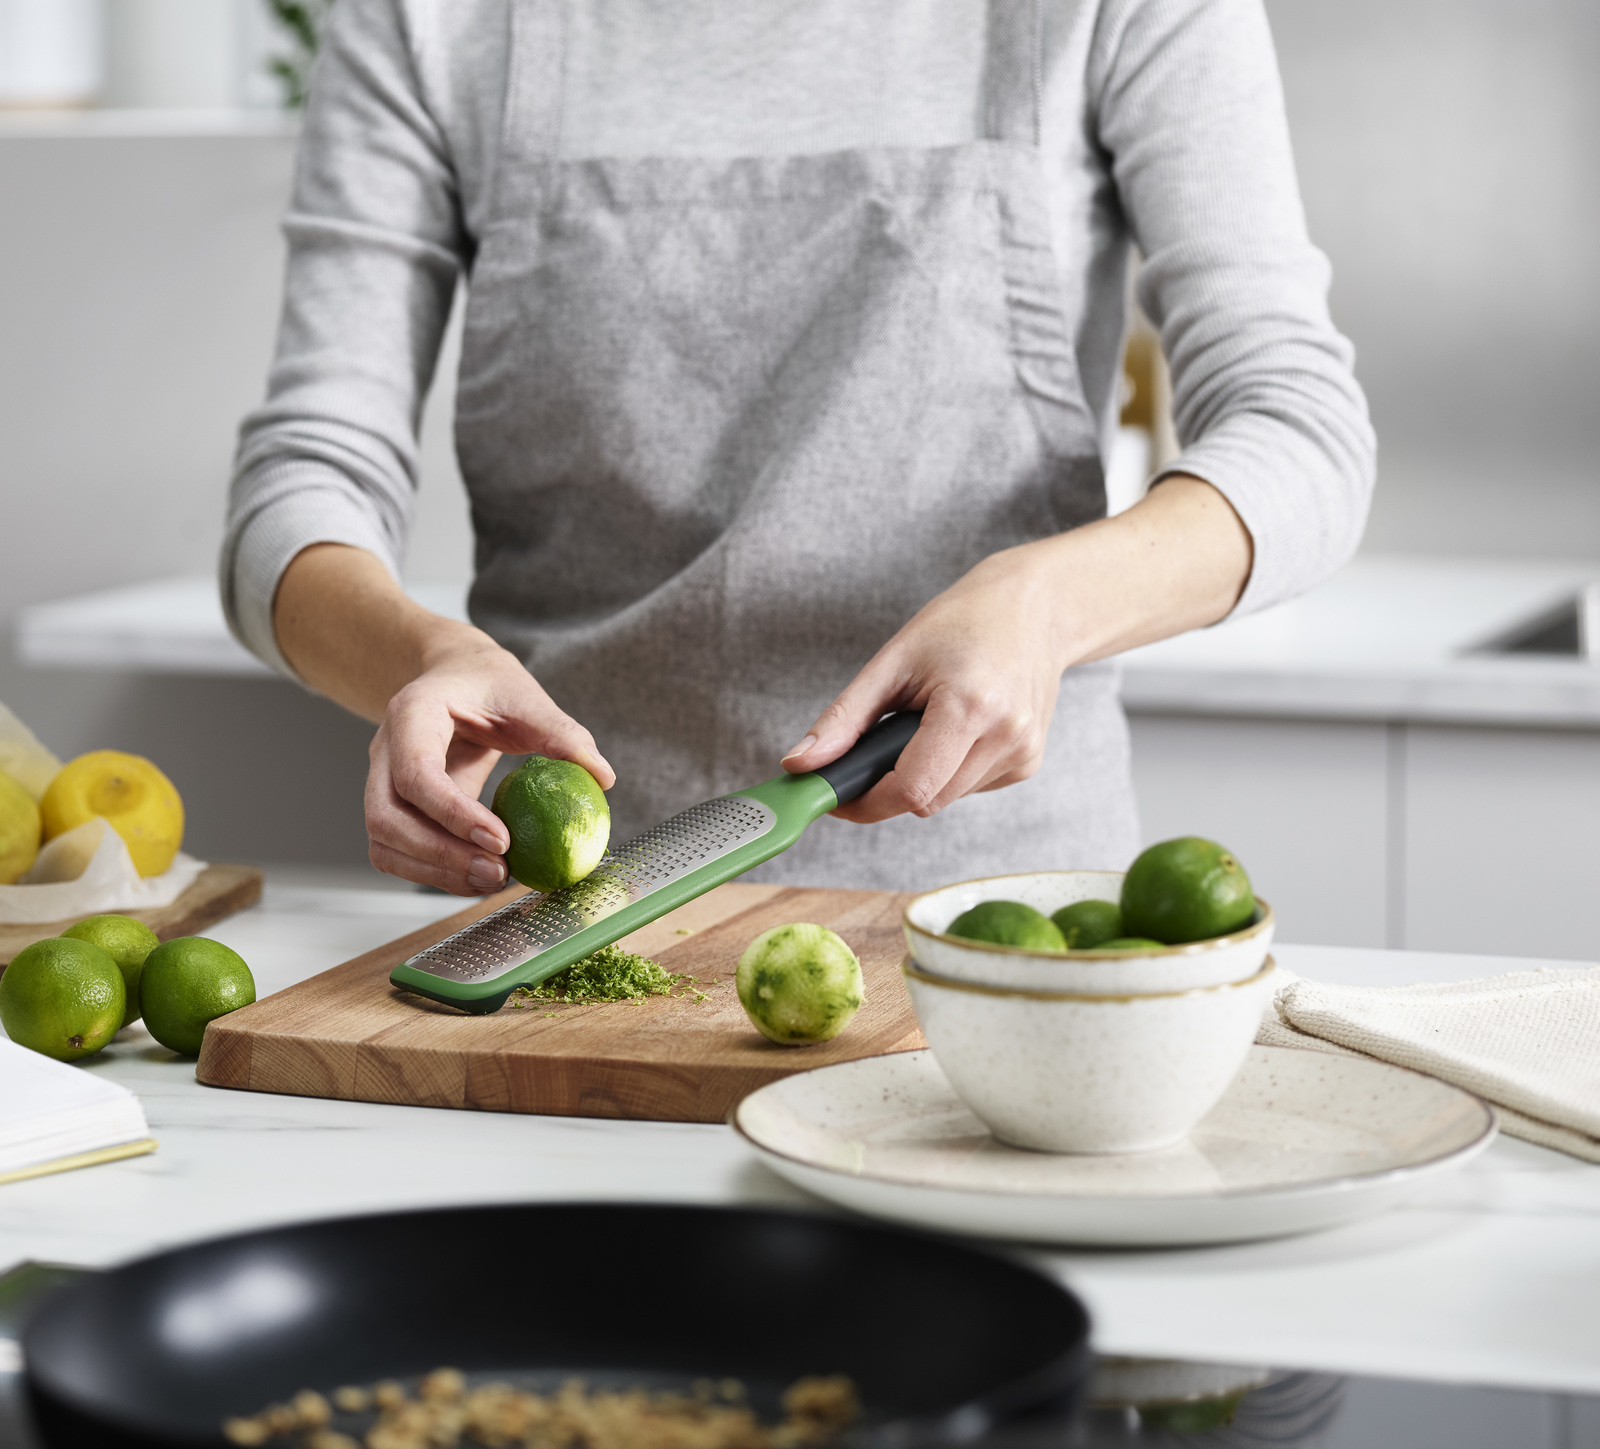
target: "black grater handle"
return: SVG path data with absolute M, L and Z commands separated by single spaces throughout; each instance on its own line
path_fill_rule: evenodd
M 905 711 L 884 717 L 866 731 L 851 748 L 837 760 L 813 771 L 833 788 L 839 805 L 847 804 L 865 793 L 894 768 L 903 750 L 917 730 L 922 718 L 920 711 Z

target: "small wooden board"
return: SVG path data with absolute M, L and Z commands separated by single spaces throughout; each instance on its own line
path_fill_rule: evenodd
M 161 940 L 196 934 L 221 919 L 258 902 L 262 892 L 262 870 L 248 866 L 215 864 L 207 866 L 189 887 L 170 905 L 157 909 L 125 912 L 149 925 Z M 22 949 L 40 939 L 57 935 L 84 917 L 76 916 L 54 922 L 35 924 L 0 924 L 0 967 L 4 966 Z
M 924 1046 L 899 969 L 904 953 L 899 917 L 908 897 L 883 892 L 804 889 L 730 882 L 625 938 L 621 945 L 697 978 L 708 999 L 652 998 L 642 1002 L 555 1008 L 505 1006 L 496 1014 L 472 1016 L 393 988 L 387 978 L 393 966 L 521 892 L 506 892 L 217 1020 L 208 1027 L 196 1074 L 204 1084 L 269 1092 L 439 1107 L 645 1120 L 720 1122 L 747 1093 L 773 1080 L 818 1066 Z M 732 984 L 738 959 L 755 935 L 773 926 L 797 921 L 821 923 L 838 932 L 861 958 L 868 1002 L 838 1039 L 797 1049 L 770 1043 L 749 1025 Z

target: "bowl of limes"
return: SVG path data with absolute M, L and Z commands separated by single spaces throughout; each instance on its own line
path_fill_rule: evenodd
M 1189 837 L 1152 846 L 1125 872 L 1086 870 L 1050 871 L 980 879 L 948 886 L 914 897 L 903 914 L 903 932 L 912 961 L 924 972 L 952 979 L 1019 988 L 1093 994 L 1184 990 L 1244 980 L 1260 971 L 1268 956 L 1276 923 L 1270 905 L 1256 896 L 1239 861 L 1216 843 Z
M 1001 1141 L 1033 1150 L 1092 1153 L 1144 1152 L 1174 1145 L 1219 1101 L 1245 1059 L 1277 980 L 1268 950 L 1273 924 L 1270 908 L 1257 900 L 1238 861 L 1216 843 L 1188 837 L 1150 848 L 1124 873 L 1085 871 L 1042 872 L 961 883 L 914 898 L 902 923 L 911 955 L 904 967 L 912 1002 L 930 1048 L 954 1090 Z

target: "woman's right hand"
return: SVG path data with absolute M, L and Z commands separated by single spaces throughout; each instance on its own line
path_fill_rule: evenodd
M 577 762 L 609 790 L 616 778 L 587 731 L 559 709 L 517 659 L 478 630 L 450 630 L 429 652 L 435 656 L 423 672 L 392 695 L 370 747 L 365 809 L 370 859 L 378 870 L 464 896 L 496 892 L 509 882 L 504 855 L 510 841 L 505 826 L 477 797 L 502 753 L 536 753 Z
M 503 855 L 510 841 L 504 825 L 477 797 L 502 753 L 536 753 L 580 763 L 608 790 L 616 779 L 588 731 L 558 708 L 516 657 L 471 625 L 437 616 L 409 599 L 375 555 L 347 545 L 315 544 L 301 551 L 284 571 L 274 602 L 274 629 L 281 652 L 309 686 L 380 725 L 370 747 L 365 809 L 370 861 L 381 871 L 461 895 L 476 896 L 499 890 L 509 880 Z

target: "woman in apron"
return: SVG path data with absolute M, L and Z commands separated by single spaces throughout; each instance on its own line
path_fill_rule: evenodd
M 1326 266 L 1304 236 L 1269 38 L 1258 0 L 899 0 L 730 6 L 714 0 L 343 0 L 335 7 L 308 116 L 290 217 L 287 305 L 268 400 L 244 428 L 221 576 L 231 626 L 258 655 L 377 723 L 365 810 L 377 867 L 466 895 L 503 886 L 506 830 L 477 797 L 503 751 L 576 759 L 609 788 L 617 841 L 715 794 L 836 759 L 883 712 L 916 707 L 925 720 L 891 776 L 760 871 L 766 879 L 901 889 L 1020 869 L 1124 866 L 1138 837 L 1113 654 L 1299 593 L 1349 557 L 1365 517 L 1374 447 L 1347 348 L 1325 313 Z M 458 274 L 468 282 L 455 437 L 477 537 L 470 626 L 429 615 L 396 583 L 414 489 L 416 423 Z M 1140 293 L 1172 360 L 1181 455 L 1140 505 L 1108 520 L 1100 456 L 1113 420 L 1130 237 L 1145 251 Z

